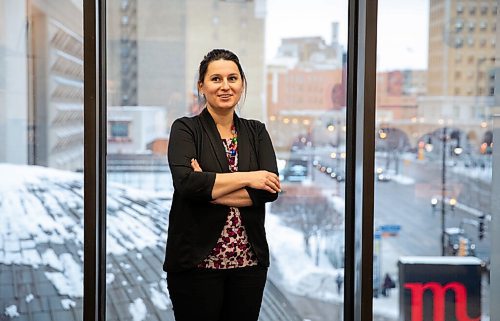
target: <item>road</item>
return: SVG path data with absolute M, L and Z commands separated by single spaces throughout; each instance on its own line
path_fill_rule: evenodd
M 410 178 L 414 181 L 407 184 L 398 182 L 394 180 L 387 182 L 375 182 L 375 200 L 374 209 L 376 226 L 388 224 L 399 224 L 403 228 L 397 237 L 383 239 L 383 246 L 388 245 L 383 250 L 393 251 L 397 256 L 410 255 L 441 255 L 441 214 L 440 205 L 433 211 L 430 201 L 433 197 L 441 195 L 441 164 L 410 161 L 400 166 L 400 175 Z M 447 171 L 446 187 L 449 197 L 456 197 L 459 203 L 467 206 L 456 206 L 453 211 L 449 205 L 445 208 L 445 227 L 458 227 L 464 219 L 477 220 L 475 214 L 460 208 L 478 210 L 489 213 L 490 203 L 490 191 L 484 182 L 457 175 L 448 166 Z M 339 183 L 317 169 L 313 175 L 315 184 L 323 189 L 331 189 L 339 192 L 340 196 L 344 195 L 345 183 Z M 476 226 L 464 225 L 467 235 L 477 245 L 479 257 L 485 260 L 489 255 L 489 242 L 487 233 L 485 239 L 481 241 L 478 238 L 478 231 Z M 390 268 L 389 272 L 397 274 L 395 264 L 391 263 L 386 267 Z M 376 163 L 383 163 L 378 159 Z
M 382 261 L 381 266 L 382 274 L 389 273 L 394 276 L 398 276 L 397 263 L 399 256 L 441 256 L 441 212 L 439 208 L 433 212 L 430 202 L 431 198 L 441 194 L 441 178 L 442 168 L 440 162 L 427 162 L 405 161 L 399 167 L 401 175 L 412 179 L 414 183 L 404 184 L 394 180 L 387 182 L 375 182 L 375 225 L 396 224 L 401 225 L 401 229 L 398 235 L 394 237 L 383 237 L 381 243 Z M 457 198 L 458 202 L 463 202 L 471 208 L 489 212 L 490 200 L 490 192 L 486 183 L 454 173 L 451 167 L 446 167 L 446 194 Z M 315 168 L 312 176 L 315 185 L 323 189 L 329 189 L 343 196 L 345 187 L 344 183 L 340 183 Z M 315 321 L 330 320 L 317 315 L 323 310 L 334 313 L 324 306 L 325 302 L 321 302 L 307 299 L 290 298 L 302 307 L 302 313 L 316 315 L 310 319 Z M 463 219 L 478 219 L 468 211 L 464 211 L 457 207 L 453 211 L 447 206 L 445 213 L 445 227 L 458 227 Z M 489 240 L 487 236 L 483 241 L 478 240 L 477 226 L 466 226 L 466 231 L 468 235 L 477 245 L 479 256 L 484 258 L 489 256 Z M 489 290 L 487 282 L 483 282 L 483 303 L 486 311 L 489 299 Z M 318 159 L 326 159 L 330 166 L 335 165 L 327 156 Z M 336 313 L 337 307 L 331 307 Z M 377 164 L 384 163 L 377 159 Z

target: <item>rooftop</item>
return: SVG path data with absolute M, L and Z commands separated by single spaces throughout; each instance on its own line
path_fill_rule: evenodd
M 33 166 L 19 166 L 0 164 L 0 175 L 3 179 L 0 190 L 0 284 L 0 320 L 29 320 L 42 321 L 59 320 L 63 321 L 82 320 L 83 316 L 82 298 L 83 292 L 83 175 Z M 166 275 L 162 268 L 170 199 L 163 194 L 147 193 L 116 184 L 108 184 L 107 219 L 108 226 L 106 275 L 107 291 L 107 320 L 174 320 L 165 280 Z M 270 280 L 266 287 L 260 321 L 300 320 L 294 309 L 275 285 Z

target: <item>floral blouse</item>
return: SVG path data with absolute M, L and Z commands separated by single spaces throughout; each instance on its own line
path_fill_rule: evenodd
M 226 222 L 219 238 L 215 246 L 210 253 L 198 266 L 199 268 L 220 269 L 226 269 L 258 265 L 257 258 L 251 247 L 247 237 L 245 227 L 243 226 L 239 209 L 235 207 L 230 207 Z M 237 138 L 233 127 L 233 138 L 223 139 L 223 143 L 225 148 L 229 164 L 229 169 L 233 172 L 238 170 Z

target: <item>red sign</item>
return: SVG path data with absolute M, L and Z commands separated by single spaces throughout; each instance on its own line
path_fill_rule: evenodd
M 399 257 L 399 280 L 400 310 L 399 321 L 480 321 L 481 317 L 481 260 L 474 257 L 435 256 L 431 257 L 417 256 Z
M 467 289 L 462 283 L 456 282 L 452 282 L 442 285 L 436 282 L 428 282 L 426 283 L 405 283 L 404 287 L 410 290 L 411 294 L 411 321 L 423 321 L 424 301 L 424 291 L 429 290 L 432 292 L 433 298 L 433 321 L 445 321 L 445 296 L 447 291 L 453 291 L 455 296 L 455 318 L 459 321 L 480 321 L 480 316 L 471 318 L 468 316 L 467 307 Z

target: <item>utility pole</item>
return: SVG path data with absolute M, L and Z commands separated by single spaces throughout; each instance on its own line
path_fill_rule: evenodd
M 442 147 L 442 160 L 441 193 L 441 232 L 442 256 L 446 255 L 445 254 L 445 208 L 446 186 L 446 160 L 447 138 L 447 128 L 443 126 Z

